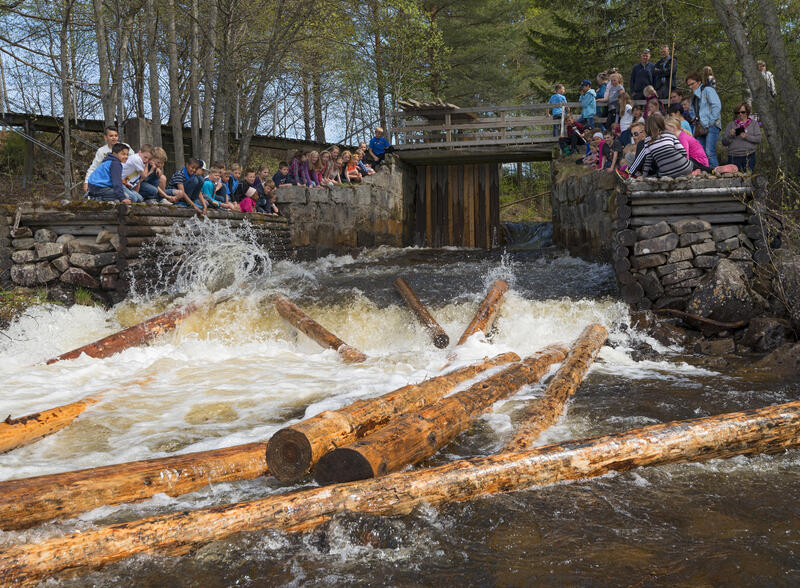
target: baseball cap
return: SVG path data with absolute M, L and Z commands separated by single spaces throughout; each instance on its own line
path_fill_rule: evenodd
M 587 80 L 583 80 L 580 85 L 580 87 L 587 86 L 591 86 L 591 81 Z
M 600 132 L 595 132 L 592 136 L 592 138 L 598 138 L 602 139 L 603 138 L 603 134 Z

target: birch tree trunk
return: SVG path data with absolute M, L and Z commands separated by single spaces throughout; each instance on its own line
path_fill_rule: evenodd
M 65 198 L 71 199 L 72 175 L 70 120 L 71 113 L 70 76 L 69 41 L 69 33 L 71 21 L 71 14 L 74 0 L 64 0 L 62 8 L 62 16 L 59 37 L 60 76 L 63 113 L 64 164 L 63 179 L 65 194 Z
M 146 20 L 148 24 L 148 63 L 149 77 L 148 81 L 150 102 L 153 146 L 162 146 L 161 124 L 160 91 L 158 68 L 157 30 L 156 25 L 158 21 L 154 4 L 154 0 L 146 0 Z
M 202 115 L 201 140 L 200 158 L 208 162 L 211 156 L 211 128 L 212 112 L 214 105 L 213 89 L 215 76 L 215 58 L 217 47 L 217 36 L 218 8 L 216 0 L 210 0 L 208 10 L 208 25 L 206 29 L 208 45 L 205 52 L 203 61 L 204 77 L 204 89 Z
M 119 26 L 117 31 L 118 47 L 117 61 L 113 70 L 112 87 L 111 91 L 116 109 L 119 134 L 120 141 L 124 140 L 123 127 L 123 122 L 125 118 L 123 89 L 124 83 L 124 71 L 129 49 L 133 18 L 133 11 L 120 20 Z
M 167 0 L 166 4 L 167 14 L 167 23 L 169 67 L 170 113 L 170 123 L 172 127 L 176 170 L 185 166 L 183 142 L 183 123 L 180 106 L 180 89 L 178 81 L 178 62 L 176 32 L 176 22 L 175 0 Z
M 105 8 L 102 0 L 93 0 L 95 27 L 98 57 L 99 79 L 100 90 L 105 126 L 112 126 L 114 123 L 114 109 L 113 98 L 109 81 L 111 73 L 109 57 L 109 49 L 105 21 Z
M 192 0 L 191 10 L 192 14 L 190 52 L 191 50 L 190 81 L 190 95 L 191 115 L 190 117 L 191 125 L 192 150 L 194 154 L 199 154 L 201 150 L 200 117 L 199 64 L 199 0 Z

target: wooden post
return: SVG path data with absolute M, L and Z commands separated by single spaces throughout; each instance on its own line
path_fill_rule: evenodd
M 449 112 L 445 114 L 445 118 L 446 142 L 452 142 L 452 131 L 451 127 L 452 119 L 451 115 Z
M 443 349 L 449 345 L 449 337 L 444 330 L 431 315 L 412 289 L 403 278 L 397 278 L 394 282 L 395 288 L 413 312 L 422 325 L 423 325 L 432 337 L 434 345 L 438 348 Z
M 512 362 L 519 361 L 520 357 L 513 353 L 506 353 L 419 383 L 405 386 L 376 398 L 361 400 L 336 411 L 327 411 L 278 431 L 268 442 L 266 453 L 267 463 L 272 474 L 281 481 L 296 481 L 304 477 L 324 454 L 336 448 L 350 443 L 384 426 L 399 414 L 419 409 L 440 399 L 458 385 L 489 369 Z
M 288 531 L 307 530 L 345 511 L 387 516 L 407 515 L 422 504 L 434 505 L 470 500 L 491 494 L 584 479 L 645 466 L 702 461 L 763 453 L 777 453 L 800 446 L 800 400 L 770 407 L 650 426 L 623 433 L 544 446 L 531 450 L 456 461 L 439 467 L 392 474 L 384 477 L 306 490 L 252 501 L 179 512 L 87 530 L 32 543 L 7 545 L 0 549 L 0 584 L 29 585 L 64 571 L 81 572 L 137 554 L 166 550 L 179 553 L 197 545 L 223 539 L 239 532 L 272 529 Z
M 433 454 L 467 428 L 474 419 L 491 409 L 492 404 L 516 393 L 522 386 L 534 383 L 546 372 L 550 365 L 562 360 L 566 354 L 567 349 L 554 346 L 543 350 L 520 363 L 515 364 L 465 390 L 427 406 L 417 413 L 408 413 L 398 418 L 387 426 L 351 445 L 337 449 L 323 456 L 313 471 L 315 480 L 322 485 L 381 476 L 418 462 Z
M 24 189 L 29 189 L 31 185 L 32 181 L 34 153 L 34 143 L 28 138 L 33 136 L 32 135 L 30 120 L 26 117 L 24 121 L 24 133 L 26 137 L 25 142 L 24 169 L 22 187 Z
M 253 479 L 268 473 L 265 457 L 266 442 L 259 442 L 220 449 L 125 463 L 62 473 L 0 482 L 0 530 L 22 529 L 56 518 L 65 519 L 101 506 L 143 501 L 158 493 L 176 496 L 194 491 L 213 483 Z
M 594 359 L 608 338 L 608 332 L 602 325 L 593 324 L 586 327 L 576 341 L 559 369 L 546 387 L 543 396 L 529 403 L 525 409 L 516 434 L 505 448 L 507 452 L 527 449 L 539 436 L 543 431 L 554 424 L 562 413 L 568 399 L 580 385 Z
M 458 346 L 464 344 L 470 336 L 480 330 L 488 335 L 503 301 L 504 296 L 508 289 L 508 283 L 502 280 L 497 280 L 493 284 L 479 308 L 475 316 L 463 333 L 458 342 Z
M 349 363 L 356 363 L 365 361 L 367 356 L 355 348 L 348 345 L 341 340 L 307 315 L 298 307 L 286 298 L 282 296 L 277 296 L 272 300 L 280 315 L 296 328 L 302 332 L 321 346 L 336 350 L 343 360 Z
M 90 397 L 69 404 L 14 419 L 9 415 L 0 425 L 0 454 L 28 444 L 58 431 L 67 426 L 88 407 L 96 403 L 100 399 L 96 397 Z
M 83 354 L 96 358 L 105 358 L 131 347 L 139 345 L 151 340 L 175 328 L 191 314 L 201 307 L 201 303 L 192 302 L 181 308 L 171 310 L 158 315 L 138 324 L 108 336 L 95 342 L 60 355 L 47 361 L 48 365 L 59 361 L 74 359 Z

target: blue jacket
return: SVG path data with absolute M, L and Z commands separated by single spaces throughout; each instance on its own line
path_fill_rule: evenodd
M 278 170 L 272 179 L 276 187 L 283 185 L 296 185 L 296 181 L 292 178 L 292 174 L 290 173 L 285 176 Z
M 89 176 L 88 181 L 89 185 L 101 188 L 113 188 L 115 195 L 120 201 L 126 198 L 123 190 L 122 177 L 122 163 L 117 156 L 112 153 L 106 156 L 106 157 L 94 172 Z
M 696 98 L 693 102 L 699 106 L 695 107 L 697 111 L 696 115 L 702 124 L 707 128 L 714 126 L 721 128 L 721 101 L 715 89 L 710 86 L 703 85 L 697 88 L 694 93 Z
M 593 118 L 596 114 L 596 94 L 594 90 L 590 88 L 585 93 L 580 96 L 579 101 L 582 105 L 581 116 L 584 119 Z

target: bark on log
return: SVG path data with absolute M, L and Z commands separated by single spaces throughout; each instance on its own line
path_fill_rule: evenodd
M 0 482 L 0 529 L 6 530 L 23 529 L 56 518 L 66 519 L 101 506 L 143 501 L 158 493 L 176 496 L 194 491 L 213 483 L 253 479 L 268 473 L 265 457 L 266 442 L 258 442 L 214 450 L 119 464 L 56 474 Z
M 564 359 L 567 350 L 559 345 L 545 349 L 458 393 L 425 407 L 417 413 L 407 413 L 376 432 L 351 445 L 337 449 L 323 456 L 314 469 L 315 480 L 321 485 L 351 481 L 380 476 L 396 471 L 408 465 L 417 463 L 433 454 L 467 428 L 475 418 L 490 410 L 493 404 L 514 394 L 524 385 L 536 383 L 551 365 Z
M 14 419 L 9 415 L 0 425 L 0 454 L 5 453 L 14 449 L 33 442 L 58 431 L 67 426 L 87 408 L 97 402 L 100 398 L 90 397 L 72 403 Z
M 436 347 L 442 349 L 446 348 L 449 344 L 449 337 L 444 330 L 431 315 L 412 289 L 403 278 L 397 278 L 394 282 L 395 288 L 411 309 L 419 321 L 427 330 L 431 336 Z
M 467 327 L 458 341 L 458 345 L 462 345 L 471 336 L 479 330 L 488 335 L 498 312 L 504 300 L 504 296 L 508 289 L 508 283 L 502 280 L 497 280 L 493 284 L 479 308 L 471 323 Z
M 64 571 L 81 572 L 137 554 L 163 550 L 173 553 L 185 552 L 196 545 L 223 539 L 239 532 L 266 530 L 303 531 L 314 527 L 345 511 L 387 516 L 407 515 L 422 504 L 437 505 L 474 499 L 486 495 L 584 479 L 645 466 L 701 461 L 762 453 L 777 453 L 800 446 L 800 401 L 763 408 L 650 426 L 622 433 L 549 445 L 530 450 L 456 461 L 439 467 L 392 474 L 384 477 L 312 489 L 245 502 L 162 515 L 47 539 L 38 543 L 9 545 L 0 550 L 0 583 L 28 585 Z
M 350 346 L 320 325 L 293 303 L 283 296 L 277 296 L 272 300 L 280 315 L 296 328 L 302 332 L 321 346 L 335 350 L 341 356 L 343 360 L 349 363 L 356 363 L 365 361 L 367 356 L 355 348 Z
M 93 358 L 105 358 L 131 347 L 139 345 L 151 340 L 175 328 L 202 305 L 196 302 L 191 302 L 183 307 L 165 312 L 136 325 L 115 333 L 92 343 L 65 353 L 47 361 L 48 365 L 59 361 L 77 358 L 84 353 Z
M 419 409 L 442 398 L 460 384 L 491 368 L 521 360 L 515 353 L 506 353 L 419 383 L 405 386 L 376 398 L 361 400 L 336 411 L 327 411 L 276 432 L 267 444 L 266 461 L 272 474 L 281 481 L 291 482 L 299 480 L 306 475 L 322 456 L 338 447 L 349 444 L 384 426 L 399 414 Z
M 542 396 L 526 406 L 514 437 L 505 447 L 505 451 L 517 451 L 527 449 L 540 435 L 544 430 L 555 424 L 562 413 L 566 402 L 580 385 L 594 360 L 609 336 L 606 328 L 598 324 L 593 324 L 586 327 L 575 342 L 561 366 L 548 384 Z

